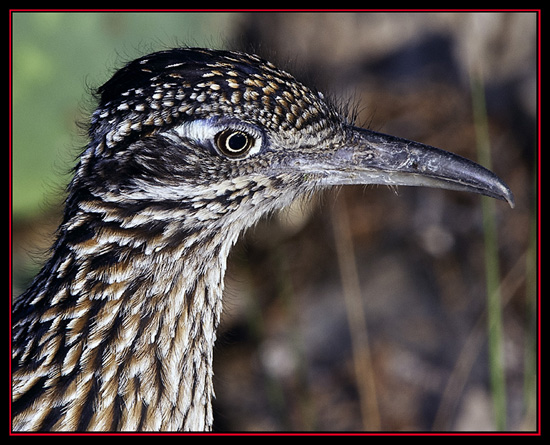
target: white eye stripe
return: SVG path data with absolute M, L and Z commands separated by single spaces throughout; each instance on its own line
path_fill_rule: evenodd
M 175 133 L 180 139 L 190 139 L 197 142 L 205 141 L 213 138 L 220 129 L 216 126 L 210 124 L 208 120 L 196 120 L 191 122 L 187 122 L 171 129 L 168 133 Z
M 215 140 L 217 135 L 221 132 L 233 130 L 237 133 L 241 133 L 246 135 L 250 138 L 251 144 L 246 154 L 241 157 L 241 159 L 258 153 L 261 149 L 263 144 L 263 140 L 262 136 L 258 130 L 250 125 L 238 122 L 232 123 L 225 123 L 213 121 L 209 119 L 200 119 L 189 122 L 187 122 L 172 128 L 168 131 L 159 133 L 163 136 L 177 143 L 181 143 L 181 140 L 189 139 L 195 142 L 199 145 L 211 144 L 216 147 Z

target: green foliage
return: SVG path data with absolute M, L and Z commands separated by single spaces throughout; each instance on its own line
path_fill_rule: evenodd
M 148 52 L 178 45 L 221 46 L 229 28 L 233 15 L 217 13 L 89 13 L 33 13 L 19 12 L 12 15 L 12 130 L 13 216 L 17 218 L 32 216 L 43 210 L 44 205 L 60 201 L 63 196 L 61 192 L 69 177 L 68 173 L 85 142 L 85 136 L 77 124 L 86 123 L 93 106 L 89 98 L 90 89 L 99 86 L 124 62 Z

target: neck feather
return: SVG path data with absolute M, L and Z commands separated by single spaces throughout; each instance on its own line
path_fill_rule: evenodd
M 181 220 L 153 218 L 150 207 L 132 208 L 132 218 L 126 217 L 128 211 L 99 200 L 78 203 L 78 210 L 62 224 L 53 255 L 26 293 L 16 302 L 13 319 L 14 373 L 14 428 L 24 430 L 204 430 L 212 427 L 212 354 L 222 307 L 222 289 L 228 251 L 237 238 L 238 230 L 227 229 L 222 237 L 203 226 L 182 227 Z

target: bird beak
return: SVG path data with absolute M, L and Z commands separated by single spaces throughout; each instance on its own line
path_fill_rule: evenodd
M 385 134 L 351 126 L 345 143 L 332 151 L 330 157 L 323 160 L 318 160 L 308 166 L 308 172 L 312 174 L 312 169 L 321 176 L 321 183 L 328 185 L 361 184 L 373 184 L 422 186 L 472 192 L 481 194 L 506 201 L 513 209 L 514 205 L 513 194 L 505 183 L 492 172 L 474 162 L 449 152 L 430 146 Z

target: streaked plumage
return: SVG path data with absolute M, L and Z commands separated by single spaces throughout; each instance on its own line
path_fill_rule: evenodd
M 127 64 L 98 90 L 98 106 L 91 119 L 88 144 L 74 170 L 74 176 L 69 186 L 64 215 L 50 257 L 27 291 L 15 301 L 13 313 L 13 429 L 18 430 L 115 430 L 138 431 L 209 430 L 212 426 L 212 371 L 213 349 L 222 309 L 222 294 L 227 255 L 241 232 L 267 213 L 291 203 L 296 197 L 334 185 L 361 183 L 424 185 L 474 191 L 513 202 L 509 189 L 490 172 L 465 159 L 434 148 L 357 128 L 319 93 L 307 88 L 290 75 L 256 56 L 235 52 L 182 48 L 152 54 Z

